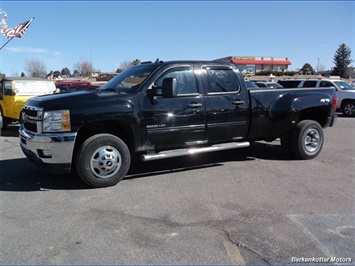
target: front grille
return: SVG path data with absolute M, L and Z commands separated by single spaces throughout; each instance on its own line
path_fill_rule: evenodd
M 23 107 L 22 114 L 23 125 L 26 130 L 27 130 L 34 133 L 41 133 L 42 124 L 43 112 L 43 108 L 35 107 L 26 105 Z

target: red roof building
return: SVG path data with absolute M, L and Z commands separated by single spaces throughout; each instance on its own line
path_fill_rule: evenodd
M 218 60 L 226 60 L 231 61 L 237 64 L 242 72 L 252 72 L 254 73 L 262 71 L 276 71 L 283 72 L 288 71 L 288 66 L 292 64 L 288 59 L 287 57 L 271 57 L 237 56 L 230 56 L 225 58 L 217 59 Z

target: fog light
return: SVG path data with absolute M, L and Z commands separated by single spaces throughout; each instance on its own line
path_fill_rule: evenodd
M 50 151 L 48 150 L 38 150 L 38 156 L 41 158 L 52 158 L 52 155 Z

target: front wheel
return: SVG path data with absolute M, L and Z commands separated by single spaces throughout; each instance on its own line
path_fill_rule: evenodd
M 304 120 L 297 125 L 297 129 L 293 132 L 292 141 L 292 148 L 293 154 L 297 157 L 301 159 L 312 159 L 316 157 L 320 152 L 322 148 L 324 141 L 324 135 L 323 130 L 319 123 L 315 121 L 308 120 Z
M 113 135 L 107 134 L 98 134 L 87 139 L 78 150 L 76 157 L 76 170 L 81 179 L 87 184 L 92 187 L 106 187 L 115 185 L 124 178 L 128 171 L 130 166 L 130 153 L 126 144 L 119 138 Z

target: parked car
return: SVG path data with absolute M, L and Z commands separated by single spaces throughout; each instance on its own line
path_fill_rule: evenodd
M 0 113 L 2 117 L 2 123 L 1 128 L 6 129 L 7 125 L 13 122 L 21 120 L 21 114 L 23 106 L 27 100 L 33 97 L 42 95 L 47 94 L 53 94 L 55 90 L 55 86 L 54 82 L 46 79 L 23 77 L 5 77 L 0 80 Z
M 117 75 L 119 74 L 117 73 L 108 73 L 102 72 L 104 73 L 100 73 L 98 77 L 97 76 L 96 81 L 108 81 L 110 80 Z
M 70 85 L 68 89 L 70 93 L 71 92 L 82 91 L 95 90 L 101 87 L 100 85 L 88 84 L 90 85 L 86 84 L 76 84 L 74 85 Z
M 342 80 L 336 79 L 282 79 L 277 82 L 285 88 L 315 88 L 334 87 L 336 90 L 336 94 L 338 99 L 336 107 L 338 111 L 341 111 L 344 116 L 349 117 L 355 117 L 355 88 L 350 85 L 346 82 Z
M 247 89 L 259 89 L 259 87 L 253 82 L 249 80 L 245 80 L 245 82 Z
M 56 89 L 55 93 L 60 93 L 69 92 L 69 87 L 72 85 L 91 85 L 91 82 L 85 81 L 78 81 L 70 80 L 68 81 L 56 81 L 55 83 Z
M 254 82 L 258 87 L 263 88 L 270 88 L 274 89 L 274 88 L 278 89 L 283 88 L 283 86 L 276 82 Z

